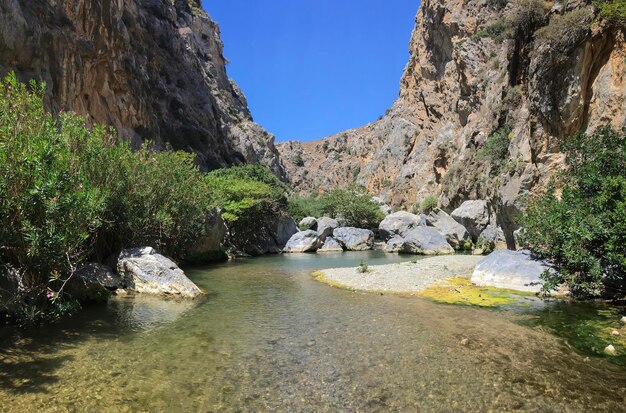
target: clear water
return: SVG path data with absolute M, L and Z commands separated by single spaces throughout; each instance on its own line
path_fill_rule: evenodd
M 396 261 L 404 258 L 377 252 L 319 255 L 294 255 L 259 258 L 188 270 L 189 276 L 208 293 L 205 299 L 191 303 L 141 297 L 114 299 L 106 307 L 92 308 L 65 322 L 26 333 L 5 333 L 0 351 L 0 412 L 70 411 L 257 412 L 334 412 L 343 411 L 374 412 L 535 411 L 539 412 L 626 411 L 626 369 L 597 356 L 588 359 L 546 328 L 536 327 L 537 311 L 491 310 L 438 304 L 422 299 L 362 294 L 336 289 L 315 282 L 309 275 L 314 270 L 341 265 L 356 266 L 362 258 L 373 264 Z M 460 344 L 463 338 L 470 339 L 467 347 Z

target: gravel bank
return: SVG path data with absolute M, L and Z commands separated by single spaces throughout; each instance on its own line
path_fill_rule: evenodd
M 319 281 L 339 287 L 360 291 L 383 292 L 401 294 L 417 293 L 429 286 L 446 279 L 460 277 L 470 278 L 477 263 L 485 257 L 479 256 L 457 255 L 439 256 L 421 259 L 416 262 L 408 262 L 397 264 L 370 266 L 367 273 L 359 273 L 356 267 L 348 268 L 337 268 L 321 270 L 313 274 Z

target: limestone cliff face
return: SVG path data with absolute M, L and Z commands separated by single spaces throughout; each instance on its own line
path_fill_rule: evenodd
M 568 135 L 578 130 L 591 131 L 607 122 L 619 129 L 626 126 L 626 47 L 624 26 L 607 22 L 597 15 L 597 10 L 586 1 L 553 2 L 549 6 L 540 1 L 524 0 L 513 2 L 486 0 L 422 0 L 410 44 L 410 58 L 401 80 L 399 98 L 382 119 L 361 128 L 344 132 L 315 142 L 303 143 L 291 141 L 278 145 L 292 185 L 300 193 L 315 193 L 355 181 L 369 190 L 372 195 L 380 195 L 393 205 L 409 208 L 431 194 L 438 196 L 443 209 L 451 210 L 467 199 L 487 199 L 510 241 L 515 228 L 514 215 L 523 207 L 525 195 L 541 190 L 555 171 L 563 166 L 563 157 L 555 147 L 555 137 Z M 498 162 L 486 159 L 480 150 L 491 135 L 501 128 L 510 128 L 507 155 Z
M 44 80 L 48 85 L 47 104 L 52 111 L 72 111 L 89 115 L 92 120 L 115 127 L 120 135 L 137 145 L 144 140 L 151 140 L 162 146 L 196 152 L 202 165 L 208 169 L 245 162 L 263 162 L 272 168 L 279 176 L 284 177 L 273 137 L 252 121 L 244 95 L 227 76 L 218 26 L 201 8 L 200 0 L 109 0 L 97 1 L 75 0 L 0 0 L 0 75 L 14 69 L 21 81 Z

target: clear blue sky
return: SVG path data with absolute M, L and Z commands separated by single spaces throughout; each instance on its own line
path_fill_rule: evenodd
M 219 23 L 225 47 L 225 55 L 231 62 L 227 69 L 230 77 L 234 79 L 247 97 L 254 119 L 277 137 L 277 141 L 292 140 L 313 140 L 373 121 L 390 107 L 397 96 L 402 71 L 408 60 L 408 44 L 420 0 L 228 0 L 212 1 L 204 0 L 202 4 L 211 17 Z

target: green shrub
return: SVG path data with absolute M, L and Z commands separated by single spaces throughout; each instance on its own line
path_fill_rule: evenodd
M 507 32 L 507 36 L 512 38 L 527 39 L 539 27 L 543 26 L 546 21 L 546 10 L 544 0 L 518 0 L 514 2 L 511 12 L 507 17 L 506 22 L 508 27 Z
M 438 198 L 432 195 L 429 195 L 423 199 L 420 204 L 418 211 L 419 213 L 423 213 L 427 214 L 429 213 L 434 209 L 438 207 L 439 203 Z
M 335 218 L 342 218 L 347 226 L 371 229 L 377 228 L 380 223 L 384 218 L 384 214 L 380 210 L 379 206 L 375 203 L 362 187 L 352 184 L 343 189 L 334 189 L 323 195 L 321 199 L 325 215 Z
M 305 165 L 304 159 L 303 159 L 301 154 L 299 153 L 295 155 L 293 161 L 297 166 L 302 167 Z
M 497 43 L 501 43 L 507 36 L 507 31 L 509 26 L 505 20 L 500 20 L 495 23 L 486 27 L 478 32 L 471 36 L 471 39 L 475 41 L 487 37 L 491 38 Z
M 508 159 L 508 149 L 510 142 L 509 136 L 511 132 L 509 126 L 504 126 L 489 136 L 484 144 L 477 153 L 478 157 L 486 160 L 493 165 L 498 166 Z
M 522 219 L 524 230 L 524 244 L 535 252 L 551 260 L 559 273 L 555 275 L 546 274 L 546 289 L 550 289 L 562 282 L 566 282 L 575 295 L 592 296 L 600 294 L 606 285 L 623 285 L 626 277 L 626 174 L 626 129 L 619 134 L 607 127 L 598 129 L 592 136 L 577 135 L 561 142 L 562 149 L 567 156 L 566 162 L 568 168 L 560 177 L 563 182 L 561 196 L 552 184 L 546 194 L 531 199 Z
M 324 204 L 322 198 L 315 196 L 302 196 L 294 195 L 289 198 L 289 211 L 294 220 L 298 223 L 304 218 L 309 216 L 318 218 L 324 215 Z
M 245 165 L 212 171 L 206 175 L 206 183 L 210 193 L 209 197 L 211 206 L 220 209 L 229 229 L 231 240 L 243 245 L 268 221 L 281 214 L 288 209 L 288 203 L 286 195 L 287 187 L 267 167 L 260 165 Z
M 360 273 L 365 273 L 369 272 L 369 267 L 367 261 L 363 260 L 361 260 L 359 265 L 357 268 L 357 272 Z
M 563 15 L 554 16 L 547 25 L 538 29 L 534 34 L 536 45 L 538 47 L 544 46 L 549 47 L 552 52 L 563 58 L 567 51 L 578 44 L 590 31 L 591 23 L 594 17 L 593 10 L 589 7 L 574 10 Z
M 617 22 L 622 24 L 626 23 L 626 0 L 599 0 L 594 2 L 594 4 L 599 10 L 601 16 L 608 20 Z

